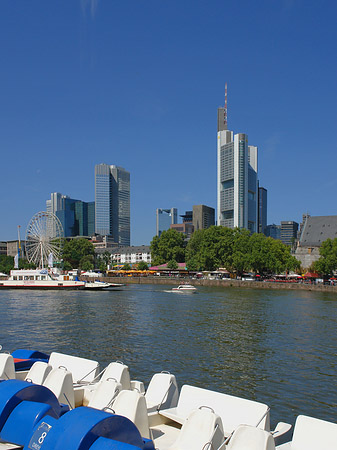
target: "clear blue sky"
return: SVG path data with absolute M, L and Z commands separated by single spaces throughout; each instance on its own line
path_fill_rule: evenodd
M 337 187 L 337 94 L 337 2 L 332 0 L 141 0 L 57 0 L 0 0 L 0 90 L 1 131 L 0 136 L 1 161 L 0 184 L 0 240 L 16 239 L 18 224 L 24 231 L 32 215 L 45 209 L 45 202 L 55 191 L 86 201 L 94 201 L 94 165 L 102 162 L 122 166 L 131 173 L 131 240 L 134 245 L 148 244 L 155 233 L 155 208 L 177 207 L 180 215 L 197 203 L 216 207 L 216 142 L 217 108 L 224 104 L 224 83 L 228 82 L 228 129 L 248 134 L 250 144 L 259 146 L 259 184 L 268 189 L 268 223 L 278 223 L 282 220 L 300 220 L 304 211 L 316 215 L 337 215 L 336 195 Z

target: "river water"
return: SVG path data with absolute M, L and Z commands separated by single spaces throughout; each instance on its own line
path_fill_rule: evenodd
M 197 294 L 183 294 L 168 292 L 171 286 L 145 285 L 130 285 L 119 291 L 92 292 L 88 291 L 31 291 L 0 291 L 0 315 L 1 319 L 0 340 L 4 350 L 12 351 L 17 348 L 32 348 L 46 352 L 57 351 L 98 360 L 104 366 L 117 359 L 129 365 L 132 378 L 142 380 L 146 385 L 155 372 L 167 370 L 176 375 L 179 387 L 186 383 L 266 403 L 271 407 L 271 425 L 280 420 L 293 423 L 299 413 L 337 422 L 337 299 L 334 294 L 306 291 L 253 290 L 234 288 L 223 289 L 200 287 Z

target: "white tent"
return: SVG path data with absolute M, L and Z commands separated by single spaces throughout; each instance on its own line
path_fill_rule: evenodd
M 98 277 L 102 274 L 94 272 L 83 272 L 85 273 L 81 273 L 81 276 Z

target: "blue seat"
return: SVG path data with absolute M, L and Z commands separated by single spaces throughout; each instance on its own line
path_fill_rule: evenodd
M 35 448 L 39 445 L 41 450 L 113 450 L 154 450 L 153 442 L 147 439 L 143 439 L 135 425 L 127 418 L 88 407 L 79 407 L 67 413 L 57 420 L 50 418 L 43 419 L 37 427 L 29 442 L 23 449 L 28 450 Z
M 48 389 L 42 386 L 19 380 L 8 380 L 0 383 L 0 438 L 4 441 L 19 445 L 24 446 L 30 438 L 36 425 L 46 416 L 56 418 L 60 417 L 62 409 L 54 394 Z

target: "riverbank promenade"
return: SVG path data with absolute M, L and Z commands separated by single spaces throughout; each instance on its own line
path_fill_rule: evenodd
M 228 278 L 224 279 L 215 279 L 211 280 L 206 278 L 197 279 L 181 277 L 153 276 L 140 277 L 138 276 L 125 276 L 121 277 L 104 277 L 102 280 L 113 283 L 134 284 L 175 285 L 186 283 L 196 286 L 201 286 L 223 288 L 265 289 L 288 290 L 300 290 L 315 291 L 337 293 L 337 286 L 320 284 L 300 283 L 296 282 L 254 281 L 232 279 Z M 85 279 L 85 277 L 81 277 L 81 279 Z

